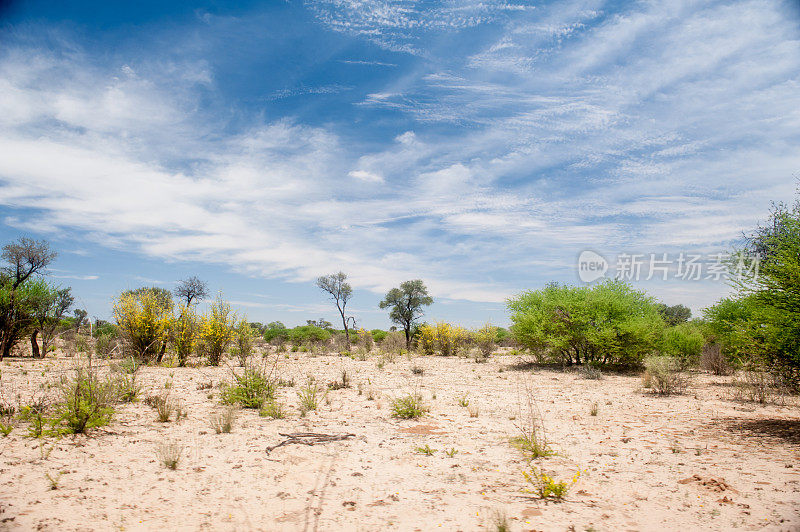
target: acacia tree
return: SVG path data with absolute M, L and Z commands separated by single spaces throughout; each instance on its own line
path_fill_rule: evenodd
M 74 321 L 74 325 L 76 334 L 80 332 L 80 328 L 86 320 L 88 313 L 85 309 L 76 308 L 73 312 L 75 318 Z
M 32 356 L 43 358 L 47 354 L 61 320 L 72 305 L 74 301 L 70 288 L 60 289 L 53 287 L 45 286 L 42 299 L 34 310 L 33 319 L 33 329 L 31 335 Z M 42 345 L 41 353 L 39 350 L 37 338 L 41 333 Z
M 422 306 L 430 306 L 433 302 L 422 280 L 417 279 L 401 283 L 400 287 L 391 289 L 380 303 L 380 309 L 390 308 L 389 316 L 392 321 L 403 327 L 405 334 L 407 349 L 410 349 L 411 339 L 411 329 L 414 324 L 423 314 Z
M 23 333 L 22 324 L 29 316 L 25 314 L 20 296 L 20 291 L 24 284 L 34 275 L 42 272 L 55 258 L 57 254 L 50 250 L 49 244 L 45 241 L 37 241 L 23 237 L 14 243 L 8 244 L 3 247 L 1 256 L 6 265 L 0 272 L 0 284 L 2 295 L 0 299 L 0 360 L 9 355 L 12 348 Z
M 334 301 L 341 316 L 348 349 L 350 345 L 349 328 L 349 323 L 351 319 L 355 329 L 355 318 L 346 316 L 346 305 L 352 295 L 352 286 L 346 282 L 347 278 L 347 274 L 340 272 L 326 276 L 322 276 L 317 279 L 316 284 L 319 288 L 328 293 Z
M 174 290 L 175 296 L 186 301 L 186 307 L 190 307 L 193 301 L 198 303 L 209 296 L 208 287 L 206 283 L 195 276 L 190 277 L 180 281 Z

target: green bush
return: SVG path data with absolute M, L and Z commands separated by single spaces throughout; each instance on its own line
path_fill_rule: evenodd
M 74 377 L 63 380 L 60 387 L 61 399 L 54 406 L 54 414 L 49 420 L 51 428 L 48 432 L 53 435 L 70 434 L 84 434 L 97 427 L 107 425 L 110 421 L 114 412 L 114 407 L 116 386 L 113 380 L 109 379 L 100 380 L 92 371 L 78 368 Z
M 600 285 L 576 287 L 549 283 L 543 290 L 525 292 L 507 301 L 513 324 L 511 330 L 516 340 L 526 348 L 567 364 L 595 362 L 604 363 L 637 364 L 657 347 L 662 335 L 664 324 L 653 298 L 620 280 L 608 280 Z
M 375 342 L 378 343 L 382 342 L 387 336 L 389 332 L 382 330 L 378 329 L 374 329 L 370 331 L 370 332 Z
M 691 323 L 680 323 L 682 324 L 667 328 L 664 332 L 662 343 L 662 353 L 675 357 L 681 361 L 682 366 L 694 365 L 698 362 L 703 347 L 705 343 L 705 339 L 699 327 Z
M 313 325 L 305 325 L 296 327 L 288 331 L 288 338 L 293 344 L 298 345 L 306 343 L 318 343 L 328 341 L 331 337 L 331 332 Z M 357 339 L 357 333 L 354 338 Z
M 254 367 L 248 367 L 241 374 L 233 373 L 234 382 L 223 385 L 221 396 L 222 402 L 226 404 L 238 404 L 245 408 L 260 409 L 266 401 L 274 399 L 277 384 L 270 374 L 260 368 Z

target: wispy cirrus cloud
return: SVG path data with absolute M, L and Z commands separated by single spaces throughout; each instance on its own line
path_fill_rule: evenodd
M 764 216 L 770 201 L 790 196 L 800 159 L 800 48 L 798 16 L 785 1 L 635 3 L 618 8 L 600 0 L 535 6 L 505 2 L 368 2 L 309 2 L 307 7 L 321 25 L 358 43 L 373 43 L 383 48 L 378 59 L 351 60 L 332 55 L 330 62 L 380 66 L 394 77 L 344 85 L 319 81 L 313 61 L 292 85 L 299 89 L 259 99 L 269 105 L 335 95 L 341 119 L 311 124 L 268 107 L 243 118 L 237 102 L 224 101 L 224 82 L 204 57 L 99 59 L 77 44 L 65 53 L 10 40 L 0 56 L 0 205 L 43 213 L 37 217 L 5 216 L 6 224 L 44 234 L 77 229 L 103 245 L 135 250 L 148 256 L 222 264 L 251 275 L 304 283 L 335 268 L 348 271 L 355 285 L 378 293 L 405 279 L 423 277 L 437 297 L 497 302 L 523 287 L 573 278 L 574 260 L 580 250 L 719 250 Z M 693 304 L 712 303 L 722 288 L 704 285 L 692 298 Z M 382 124 L 385 138 L 366 138 L 362 124 Z M 671 299 L 687 291 L 661 285 L 653 289 Z M 248 21 L 225 19 L 226 31 Z M 386 50 L 397 52 L 398 62 L 384 61 Z M 214 17 L 203 20 L 205 31 L 214 32 Z

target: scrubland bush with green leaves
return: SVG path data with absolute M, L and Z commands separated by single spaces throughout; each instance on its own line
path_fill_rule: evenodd
M 487 323 L 482 327 L 473 331 L 472 334 L 475 344 L 478 349 L 480 357 L 478 358 L 485 360 L 493 353 L 497 346 L 498 335 L 499 327 L 497 327 Z
M 681 372 L 682 362 L 679 358 L 667 356 L 652 356 L 645 359 L 644 363 L 645 367 L 645 371 L 643 377 L 643 385 L 659 395 L 669 395 L 683 393 L 688 385 L 688 378 Z
M 657 348 L 665 326 L 653 298 L 619 280 L 609 280 L 593 286 L 570 286 L 553 283 L 540 290 L 524 292 L 508 301 L 514 337 L 520 344 L 550 360 L 570 364 L 582 364 L 590 362 L 625 364 L 638 364 Z
M 278 386 L 278 378 L 275 371 L 277 360 L 271 365 L 266 360 L 259 362 L 246 362 L 243 371 L 232 370 L 233 383 L 224 383 L 221 394 L 222 402 L 228 404 L 237 404 L 245 408 L 260 409 L 266 401 L 273 400 Z
M 233 344 L 234 344 L 234 353 L 238 358 L 241 366 L 246 366 L 248 358 L 252 355 L 256 333 L 246 319 L 240 320 L 236 325 L 234 333 L 235 333 Z
M 429 407 L 425 404 L 421 395 L 415 392 L 395 399 L 392 402 L 391 408 L 393 416 L 400 419 L 415 419 L 422 416 L 429 411 Z
M 679 360 L 682 366 L 686 367 L 697 364 L 705 343 L 705 339 L 699 326 L 689 322 L 683 323 L 667 328 L 664 332 L 661 348 L 662 353 L 674 357 Z
M 785 384 L 796 390 L 800 389 L 800 198 L 791 206 L 780 204 L 774 205 L 769 220 L 746 236 L 744 247 L 734 251 L 728 263 L 736 294 L 732 297 L 726 298 L 707 310 L 705 314 L 709 329 L 728 361 L 749 371 L 766 371 L 779 376 Z
M 117 388 L 112 378 L 99 378 L 92 369 L 77 368 L 73 376 L 63 378 L 59 386 L 60 400 L 53 406 L 53 415 L 49 419 L 50 428 L 48 433 L 53 435 L 70 434 L 83 434 L 97 427 L 107 425 L 110 421 L 114 412 L 114 404 L 117 399 L 116 393 Z

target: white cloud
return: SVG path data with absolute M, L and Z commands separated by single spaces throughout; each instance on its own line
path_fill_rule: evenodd
M 376 183 L 380 183 L 384 182 L 384 178 L 380 175 L 375 173 L 361 170 L 349 171 L 349 176 L 362 181 Z

